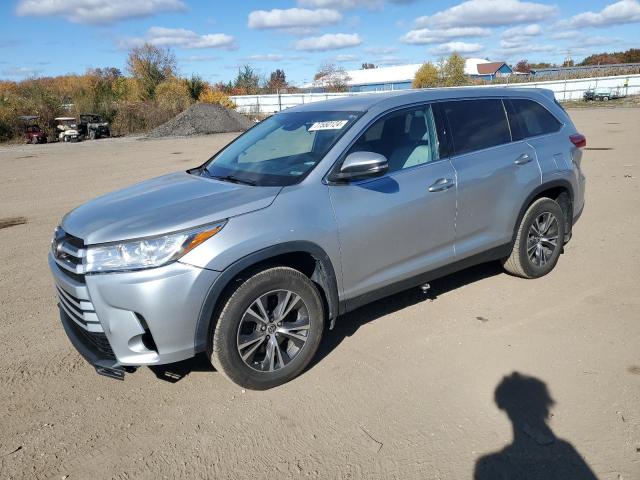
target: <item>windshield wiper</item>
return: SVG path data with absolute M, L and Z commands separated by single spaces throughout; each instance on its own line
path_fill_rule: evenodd
M 248 180 L 242 179 L 232 175 L 217 176 L 208 174 L 209 177 L 212 178 L 224 181 L 226 181 L 239 184 L 243 184 L 252 186 L 256 186 L 257 184 L 258 183 Z

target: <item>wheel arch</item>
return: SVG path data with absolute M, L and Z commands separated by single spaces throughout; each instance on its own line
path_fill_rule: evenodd
M 547 197 L 557 201 L 560 205 L 565 215 L 565 222 L 567 229 L 565 236 L 565 242 L 570 239 L 573 221 L 573 207 L 574 193 L 572 185 L 568 180 L 562 179 L 558 179 L 543 183 L 530 193 L 521 207 L 513 230 L 512 243 L 514 243 L 517 235 L 518 228 L 527 210 L 532 203 L 540 198 Z
M 291 241 L 268 247 L 250 254 L 238 260 L 229 266 L 219 275 L 210 288 L 203 303 L 197 323 L 195 335 L 195 352 L 201 352 L 206 350 L 216 318 L 216 314 L 236 284 L 245 278 L 265 268 L 272 266 L 289 266 L 302 272 L 318 286 L 323 298 L 328 315 L 331 329 L 337 317 L 339 307 L 337 282 L 334 267 L 327 253 L 315 243 L 306 241 Z

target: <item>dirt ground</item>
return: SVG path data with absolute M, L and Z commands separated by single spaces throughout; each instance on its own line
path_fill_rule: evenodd
M 0 478 L 136 479 L 177 478 L 326 478 L 472 479 L 480 457 L 482 465 L 509 458 L 517 472 L 533 472 L 562 449 L 602 480 L 640 480 L 640 134 L 640 108 L 602 109 L 573 109 L 570 113 L 590 144 L 583 163 L 588 180 L 586 209 L 554 273 L 540 280 L 522 280 L 504 274 L 496 264 L 480 266 L 434 282 L 428 296 L 415 288 L 341 317 L 334 331 L 327 331 L 316 362 L 307 372 L 289 384 L 264 392 L 243 391 L 212 370 L 203 357 L 164 369 L 141 368 L 122 382 L 98 376 L 70 345 L 60 325 L 46 257 L 52 232 L 64 213 L 89 198 L 142 179 L 197 165 L 231 139 L 233 135 L 146 141 L 127 138 L 71 144 L 0 147 L 0 452 Z M 539 478 L 570 478 L 548 474 Z

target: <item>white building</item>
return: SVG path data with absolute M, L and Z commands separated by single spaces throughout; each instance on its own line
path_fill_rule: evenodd
M 351 70 L 346 72 L 346 82 L 351 92 L 360 92 L 394 90 L 409 89 L 417 71 L 423 64 L 402 65 L 367 69 Z M 486 59 L 470 58 L 465 60 L 465 72 L 468 76 L 491 79 L 497 76 L 509 75 L 513 72 L 505 62 L 494 62 Z M 326 83 L 322 78 L 304 86 L 304 88 L 321 91 L 325 87 Z

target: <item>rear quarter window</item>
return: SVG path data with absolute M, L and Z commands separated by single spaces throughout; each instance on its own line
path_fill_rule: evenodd
M 561 128 L 562 124 L 557 118 L 541 105 L 534 101 L 523 99 L 510 99 L 513 109 L 514 121 L 518 123 L 524 137 L 531 137 L 548 134 L 556 132 Z
M 461 154 L 505 144 L 511 142 L 511 134 L 501 99 L 479 99 L 477 100 L 467 100 L 444 102 L 442 105 L 449 124 L 455 154 Z

